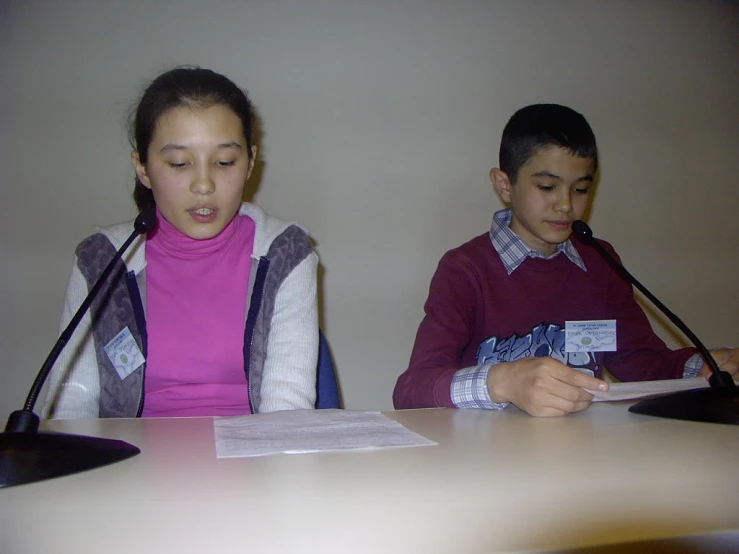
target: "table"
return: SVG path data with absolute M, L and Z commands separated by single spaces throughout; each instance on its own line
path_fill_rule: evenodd
M 57 554 L 175 552 L 179 554 L 249 552 L 271 553 L 342 552 L 465 553 L 572 549 L 605 544 L 721 532 L 732 541 L 739 540 L 739 524 L 739 429 L 733 426 L 660 419 L 628 413 L 628 403 L 596 403 L 585 412 L 556 419 L 533 418 L 512 407 L 502 412 L 440 409 L 385 412 L 387 416 L 440 444 L 429 447 L 272 456 L 258 458 L 216 459 L 211 418 L 54 421 L 43 423 L 47 429 L 123 439 L 142 448 L 140 455 L 111 466 L 53 480 L 0 490 L 0 551 L 4 554 Z

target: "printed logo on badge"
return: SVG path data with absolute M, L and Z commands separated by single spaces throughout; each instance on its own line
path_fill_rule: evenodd
M 104 348 L 104 350 L 122 380 L 124 379 L 144 363 L 144 357 L 137 344 L 128 327 L 126 327 L 113 338 Z
M 565 351 L 569 353 L 572 352 L 612 352 L 617 350 L 617 341 L 616 320 L 595 320 L 591 321 L 565 321 Z

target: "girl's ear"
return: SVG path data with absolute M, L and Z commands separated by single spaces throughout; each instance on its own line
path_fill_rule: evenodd
M 145 166 L 141 162 L 138 154 L 136 151 L 132 151 L 131 156 L 131 161 L 136 173 L 139 180 L 146 188 L 151 189 L 151 183 L 149 178 Z
M 490 170 L 489 176 L 494 188 L 498 194 L 505 203 L 510 203 L 512 195 L 512 185 L 507 174 L 498 168 L 494 168 Z
M 251 150 L 251 157 L 249 161 L 246 179 L 248 180 L 250 177 L 252 173 L 255 164 L 255 160 L 257 155 L 257 147 L 256 145 L 252 145 Z

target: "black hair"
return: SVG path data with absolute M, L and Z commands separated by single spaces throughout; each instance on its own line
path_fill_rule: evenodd
M 161 74 L 148 85 L 132 115 L 129 127 L 129 138 L 131 145 L 136 151 L 142 164 L 147 162 L 148 150 L 160 117 L 170 109 L 181 106 L 188 106 L 196 108 L 205 108 L 220 104 L 227 105 L 241 120 L 249 157 L 252 157 L 252 145 L 253 109 L 247 93 L 226 77 L 213 71 L 194 66 L 180 66 Z M 133 198 L 139 212 L 156 205 L 152 192 L 136 177 Z
M 520 168 L 543 147 L 552 146 L 564 148 L 577 157 L 592 159 L 597 169 L 597 149 L 594 133 L 585 118 L 579 113 L 567 107 L 555 104 L 535 104 L 520 109 L 511 117 L 504 129 L 499 154 L 500 169 L 506 173 L 512 184 L 516 182 Z

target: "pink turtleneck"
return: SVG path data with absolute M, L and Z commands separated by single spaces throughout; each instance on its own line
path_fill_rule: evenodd
M 254 243 L 255 224 L 251 218 L 237 215 L 218 236 L 205 240 L 195 240 L 179 232 L 158 212 L 158 228 L 146 242 L 146 311 L 148 346 L 143 417 L 237 415 L 250 413 L 243 353 L 247 289 Z

